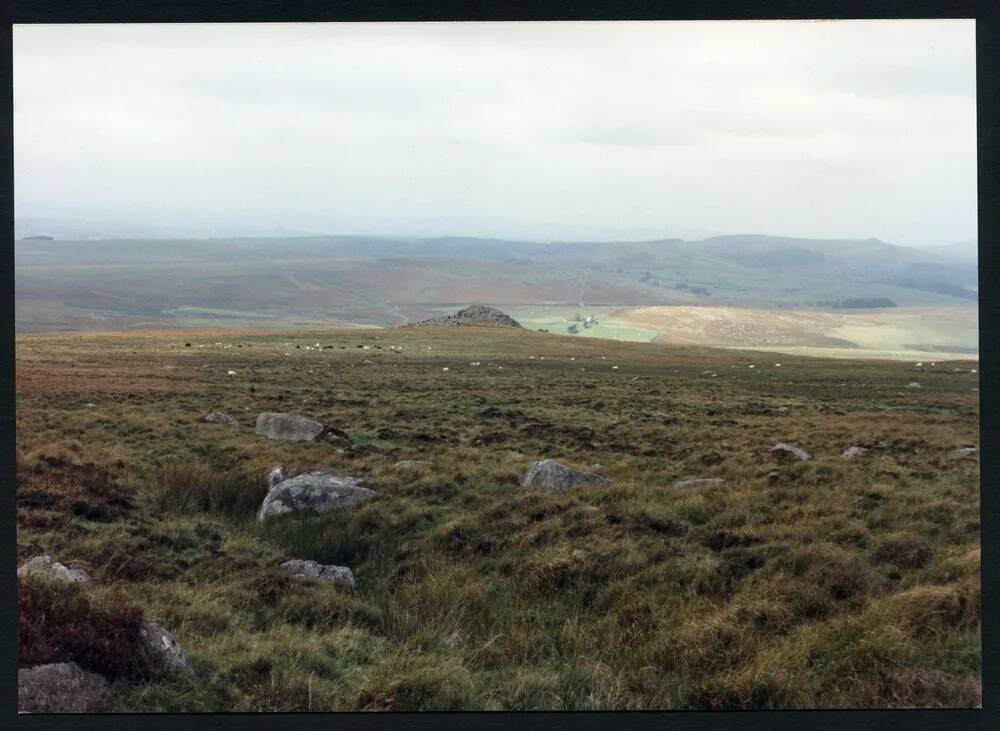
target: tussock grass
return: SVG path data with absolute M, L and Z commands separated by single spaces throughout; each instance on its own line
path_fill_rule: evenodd
M 234 472 L 222 472 L 200 462 L 182 462 L 168 464 L 160 468 L 157 475 L 154 496 L 156 506 L 159 510 L 192 513 L 202 512 L 223 514 L 235 519 L 245 519 L 254 516 L 267 490 L 260 476 Z
M 183 348 L 197 335 L 109 336 L 100 340 L 52 336 L 19 343 L 18 359 L 32 375 L 18 391 L 18 559 L 42 553 L 91 573 L 95 584 L 84 590 L 23 586 L 28 648 L 54 641 L 41 613 L 50 602 L 62 608 L 83 653 L 110 672 L 129 674 L 100 638 L 128 626 L 130 607 L 175 633 L 197 670 L 197 681 L 135 680 L 116 689 L 115 708 L 122 711 L 492 710 L 968 706 L 979 702 L 980 628 L 978 462 L 950 451 L 977 442 L 977 379 L 949 368 L 920 374 L 921 391 L 904 388 L 914 377 L 907 364 L 823 361 L 783 356 L 779 374 L 752 354 L 462 329 L 213 335 L 204 348 Z M 256 522 L 267 471 L 279 463 L 292 473 L 326 468 L 363 478 L 378 497 L 351 510 Z M 582 488 L 558 497 L 518 486 L 530 462 L 546 456 L 587 469 L 599 462 L 614 486 Z M 297 412 L 343 429 L 349 437 L 335 443 L 295 443 L 257 438 L 248 424 L 265 409 Z M 292 578 L 277 568 L 290 557 L 350 566 L 357 590 Z M 782 462 L 768 451 L 779 440 L 800 445 L 815 455 L 810 462 Z M 208 403 L 239 418 L 242 426 L 223 428 L 200 421 Z M 66 382 L 66 362 L 84 362 L 96 377 Z M 676 479 L 722 477 L 723 486 L 676 488 Z M 396 470 L 402 459 L 430 460 L 429 469 Z M 853 444 L 873 451 L 850 462 L 839 454 Z M 124 351 L 136 370 L 133 377 L 116 365 Z M 403 354 L 356 346 L 400 344 Z M 318 339 L 334 348 L 306 352 Z

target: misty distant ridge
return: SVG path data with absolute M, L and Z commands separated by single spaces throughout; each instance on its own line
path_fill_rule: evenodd
M 750 250 L 762 247 L 772 247 L 779 242 L 787 242 L 791 245 L 819 250 L 831 245 L 850 247 L 894 247 L 908 250 L 913 249 L 951 259 L 977 260 L 979 244 L 974 240 L 922 246 L 889 243 L 876 238 L 859 239 L 794 237 L 765 234 L 718 234 L 707 236 L 671 236 L 653 239 L 545 240 L 451 235 L 433 236 L 407 236 L 372 234 L 332 234 L 285 228 L 280 226 L 269 229 L 251 226 L 225 225 L 225 232 L 216 234 L 204 226 L 186 230 L 182 227 L 169 229 L 121 224 L 113 225 L 87 224 L 66 219 L 26 218 L 16 222 L 16 240 L 33 240 L 49 237 L 62 241 L 203 241 L 273 240 L 277 242 L 296 239 L 344 245 L 386 245 L 400 247 L 400 253 L 420 253 L 421 248 L 433 255 L 462 254 L 463 247 L 472 253 L 482 254 L 484 249 L 513 245 L 529 247 L 550 246 L 643 246 L 689 244 L 699 243 L 718 248 L 741 245 Z

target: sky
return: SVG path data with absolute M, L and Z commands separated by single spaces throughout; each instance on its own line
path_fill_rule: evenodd
M 261 235 L 285 232 L 418 236 L 463 235 L 546 241 L 698 238 L 715 233 L 758 233 L 819 238 L 870 238 L 915 246 L 976 239 L 975 24 L 972 20 L 833 21 L 100 25 L 14 26 L 15 205 L 17 220 L 74 221 L 156 235 Z

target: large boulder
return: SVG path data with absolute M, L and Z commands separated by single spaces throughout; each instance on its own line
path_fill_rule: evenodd
M 17 572 L 18 576 L 24 576 L 31 573 L 43 575 L 59 580 L 74 583 L 86 583 L 91 580 L 84 570 L 70 568 L 55 561 L 50 555 L 40 555 L 29 560 L 20 566 Z
M 375 496 L 375 491 L 360 486 L 360 480 L 354 477 L 327 472 L 315 471 L 285 479 L 277 483 L 266 495 L 257 516 L 259 521 L 290 513 L 319 513 L 334 509 L 347 508 L 369 500 Z
M 562 494 L 573 487 L 604 485 L 610 484 L 611 480 L 603 476 L 589 473 L 567 467 L 551 459 L 536 462 L 530 467 L 521 482 L 521 486 L 525 488 L 540 488 L 555 494 Z
M 314 578 L 327 583 L 344 585 L 353 589 L 355 585 L 355 579 L 350 568 L 343 566 L 321 564 L 315 561 L 307 560 L 293 559 L 280 564 L 281 568 L 295 576 L 302 577 Z
M 314 441 L 323 433 L 325 428 L 322 423 L 300 416 L 291 414 L 271 412 L 266 412 L 259 415 L 256 424 L 256 434 L 273 439 L 281 439 L 299 441 Z
M 165 676 L 180 678 L 193 676 L 193 670 L 189 663 L 184 651 L 174 636 L 164 628 L 154 623 L 145 623 L 140 630 L 140 636 L 142 641 L 141 648 L 144 658 L 154 669 Z
M 110 685 L 104 677 L 98 674 L 85 671 L 73 662 L 40 665 L 18 670 L 18 712 L 23 713 L 98 713 L 106 710 L 110 695 Z

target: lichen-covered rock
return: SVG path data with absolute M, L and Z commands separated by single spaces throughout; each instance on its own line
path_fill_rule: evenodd
M 603 476 L 589 473 L 567 467 L 551 459 L 536 462 L 530 467 L 521 482 L 521 486 L 526 488 L 533 487 L 540 488 L 555 494 L 561 494 L 572 488 L 582 486 L 611 485 L 611 480 Z
M 184 651 L 174 636 L 164 628 L 154 623 L 145 623 L 140 630 L 140 636 L 142 640 L 142 651 L 147 662 L 158 672 L 170 677 L 189 677 L 193 675 L 193 670 L 189 663 Z
M 41 574 L 60 580 L 75 583 L 86 583 L 90 581 L 88 574 L 83 570 L 70 568 L 53 560 L 48 554 L 34 557 L 23 564 L 17 571 L 18 576 L 24 576 L 31 573 Z
M 106 710 L 110 695 L 110 685 L 104 677 L 98 674 L 85 671 L 73 662 L 40 665 L 18 669 L 18 712 L 23 713 L 97 713 Z
M 222 412 L 214 411 L 205 416 L 203 420 L 210 423 L 217 423 L 229 425 L 233 425 L 237 423 L 234 418 Z
M 852 459 L 856 457 L 863 456 L 870 451 L 868 448 L 857 446 L 850 446 L 842 452 L 842 457 L 848 459 Z
M 355 585 L 355 579 L 350 568 L 343 566 L 321 564 L 315 561 L 307 560 L 293 559 L 280 564 L 281 568 L 295 576 L 314 578 L 325 582 L 347 586 L 353 589 Z
M 694 488 L 715 486 L 723 484 L 724 480 L 720 478 L 696 478 L 692 479 L 680 480 L 674 483 L 674 487 L 685 488 Z
M 347 508 L 369 500 L 375 496 L 375 491 L 360 486 L 360 480 L 354 477 L 327 472 L 317 471 L 285 479 L 273 487 L 265 497 L 257 516 L 259 521 L 290 513 L 319 513 L 334 509 Z
M 325 428 L 322 423 L 297 415 L 273 412 L 266 412 L 259 415 L 256 424 L 256 434 L 273 439 L 280 439 L 298 441 L 314 441 L 323 433 Z
M 779 457 L 788 458 L 794 458 L 800 460 L 807 460 L 811 459 L 811 454 L 805 450 L 796 446 L 785 443 L 778 443 L 769 451 Z

